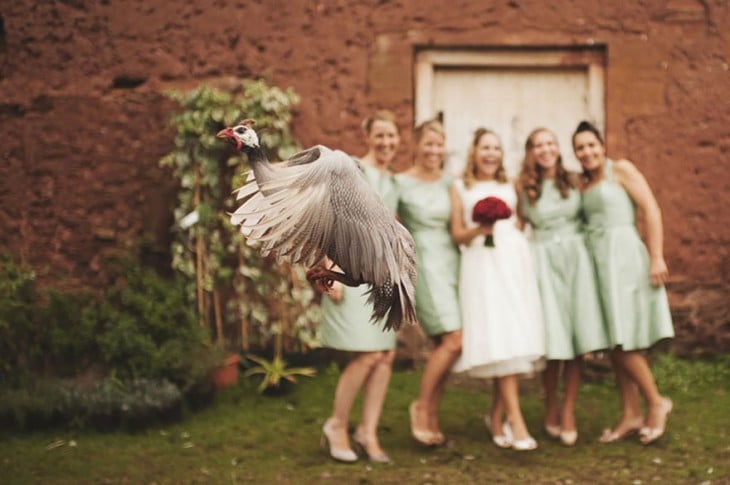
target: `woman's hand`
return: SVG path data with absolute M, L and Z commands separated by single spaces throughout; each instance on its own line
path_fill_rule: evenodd
M 487 225 L 467 226 L 464 220 L 461 197 L 458 190 L 454 184 L 450 188 L 451 215 L 450 220 L 450 228 L 452 239 L 456 245 L 467 245 L 471 243 L 474 238 L 483 235 L 485 236 L 493 233 L 493 229 L 494 223 Z
M 481 224 L 474 226 L 469 229 L 465 229 L 464 238 L 464 243 L 469 244 L 476 238 L 480 236 L 487 236 L 493 234 L 494 224 Z
M 475 232 L 476 232 L 475 237 L 481 235 L 487 236 L 492 235 L 493 235 L 494 231 L 494 223 L 490 223 L 492 224 L 481 224 L 474 228 Z
M 668 275 L 668 269 L 666 264 L 663 258 L 655 258 L 650 261 L 650 277 L 653 285 L 657 287 L 662 286 L 666 282 Z

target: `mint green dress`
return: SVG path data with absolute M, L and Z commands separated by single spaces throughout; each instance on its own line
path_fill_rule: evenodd
M 336 303 L 326 295 L 321 298 L 322 322 L 318 329 L 318 339 L 323 347 L 346 351 L 363 352 L 390 350 L 396 347 L 396 331 L 383 331 L 383 322 L 370 322 L 372 305 L 368 304 L 367 298 L 364 294 L 368 289 L 368 285 L 362 285 L 358 287 L 343 286 L 343 297 L 341 301 Z M 380 196 L 383 201 L 390 210 L 395 213 L 397 198 L 392 174 L 384 173 L 373 167 L 361 164 L 363 175 Z
M 653 286 L 650 279 L 648 252 L 636 228 L 635 221 L 636 206 L 624 188 L 613 180 L 612 161 L 606 158 L 603 179 L 584 192 L 582 202 L 587 221 L 586 232 L 589 252 L 592 256 L 597 276 L 599 293 L 608 329 L 611 346 L 619 346 L 628 351 L 648 348 L 660 340 L 673 337 L 674 331 L 665 288 Z
M 449 190 L 452 178 L 446 175 L 433 182 L 422 182 L 406 174 L 398 174 L 394 176 L 398 198 L 397 211 L 402 223 L 410 232 L 415 242 L 417 275 L 415 289 L 416 313 L 419 323 L 427 335 L 434 336 L 460 329 L 462 327 L 457 289 L 459 277 L 460 254 L 451 237 L 449 224 L 451 209 Z
M 531 205 L 526 196 L 522 197 L 521 210 L 523 216 L 533 229 L 531 245 L 542 305 L 545 328 L 546 358 L 552 360 L 570 360 L 580 355 L 609 347 L 609 343 L 598 296 L 592 263 L 587 250 L 582 230 L 581 209 L 581 196 L 578 190 L 570 189 L 567 198 L 563 198 L 552 179 L 547 179 L 542 182 L 539 198 Z

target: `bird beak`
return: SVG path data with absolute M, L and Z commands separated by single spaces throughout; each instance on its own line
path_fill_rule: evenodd
M 235 145 L 238 150 L 240 150 L 241 144 L 240 140 L 238 138 L 234 133 L 232 128 L 227 127 L 218 132 L 216 136 L 220 138 L 228 140 L 231 144 Z
M 228 127 L 227 127 L 222 130 L 219 131 L 216 136 L 220 138 L 229 138 L 234 136 L 232 128 Z

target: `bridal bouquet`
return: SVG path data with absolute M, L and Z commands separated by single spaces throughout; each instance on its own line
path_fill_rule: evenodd
M 483 225 L 490 225 L 499 220 L 511 217 L 512 212 L 509 206 L 500 198 L 490 196 L 478 201 L 473 208 L 472 216 L 472 220 L 477 223 Z M 493 234 L 488 234 L 485 239 L 485 246 L 494 247 L 494 243 Z

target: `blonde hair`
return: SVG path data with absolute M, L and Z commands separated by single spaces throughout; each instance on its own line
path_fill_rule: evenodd
M 477 180 L 476 175 L 477 170 L 476 161 L 476 148 L 481 138 L 485 135 L 490 134 L 494 136 L 499 140 L 501 149 L 501 141 L 498 135 L 493 131 L 487 128 L 479 127 L 474 133 L 467 157 L 467 163 L 462 178 L 466 188 L 470 188 L 475 182 Z M 495 174 L 495 180 L 501 183 L 505 183 L 508 181 L 502 158 L 500 161 L 500 165 Z
M 544 177 L 544 168 L 538 164 L 532 153 L 534 146 L 534 140 L 537 135 L 541 133 L 546 133 L 553 137 L 557 144 L 557 139 L 551 131 L 543 127 L 539 127 L 532 131 L 528 136 L 525 143 L 525 153 L 521 172 L 519 176 L 520 185 L 527 196 L 527 199 L 530 205 L 534 205 L 541 195 L 541 188 Z M 577 180 L 564 167 L 561 153 L 558 157 L 554 181 L 563 199 L 568 197 L 570 189 L 577 187 Z
M 419 143 L 427 131 L 431 131 L 436 133 L 440 135 L 445 139 L 445 131 L 442 123 L 436 119 L 432 119 L 423 122 L 417 125 L 414 129 L 414 137 L 415 143 Z
M 376 110 L 376 111 L 362 121 L 361 126 L 366 135 L 369 135 L 371 132 L 373 124 L 377 121 L 383 121 L 392 123 L 395 127 L 398 134 L 400 135 L 400 130 L 396 121 L 396 117 L 392 111 L 385 109 Z

